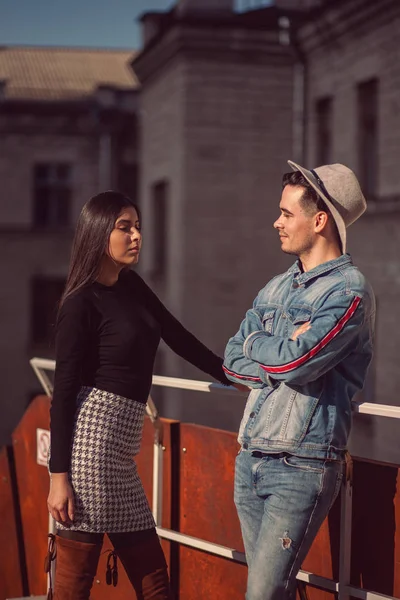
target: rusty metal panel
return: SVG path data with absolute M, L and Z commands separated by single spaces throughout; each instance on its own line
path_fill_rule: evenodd
M 181 456 L 180 477 L 181 481 L 180 500 L 180 531 L 189 535 L 200 537 L 208 541 L 231 547 L 240 551 L 244 551 L 238 519 L 233 499 L 234 466 L 238 448 L 236 437 L 234 433 L 191 424 L 181 424 Z
M 234 463 L 238 448 L 235 433 L 165 420 L 164 454 L 163 526 L 179 530 L 184 533 L 243 551 L 239 523 L 233 501 Z M 371 464 L 357 460 L 354 467 L 352 569 L 352 584 L 386 594 L 400 597 L 400 491 L 396 483 L 400 480 L 398 467 Z M 47 468 L 36 463 L 36 429 L 49 429 L 49 398 L 40 395 L 32 402 L 12 436 L 26 555 L 29 593 L 39 595 L 46 592 L 46 577 L 43 571 L 43 561 L 46 551 L 48 520 L 46 501 L 49 483 Z M 245 566 L 193 549 L 163 541 L 173 583 L 180 592 L 180 600 L 194 600 L 207 597 L 235 600 L 244 597 L 247 570 Z M 324 523 L 303 566 L 304 569 L 329 578 L 338 576 L 339 519 L 339 502 L 335 503 L 328 519 Z M 102 554 L 93 591 L 94 600 L 110 598 L 136 598 L 122 568 L 118 588 L 107 587 L 104 580 L 106 555 Z M 138 468 L 151 504 L 153 459 L 153 427 L 146 418 L 141 452 L 137 458 Z M 7 487 L 7 466 L 4 461 L 4 455 L 0 455 L 1 511 L 8 514 L 1 521 L 12 529 L 14 508 L 10 501 L 10 491 Z M 310 600 L 331 600 L 332 595 L 309 587 L 308 592 Z M 14 561 L 9 544 L 13 544 L 13 534 L 3 527 L 0 536 L 6 535 L 7 560 Z M 15 576 L 13 584 L 21 585 L 21 579 Z M 104 550 L 112 546 L 105 537 Z M 20 591 L 11 592 L 7 591 L 5 595 L 19 595 Z
M 398 467 L 378 464 L 355 458 L 353 474 L 352 539 L 351 566 L 351 585 L 390 596 L 400 597 L 400 490 L 396 484 L 400 480 Z M 322 527 L 303 565 L 303 569 L 328 578 L 339 580 L 340 500 L 338 497 Z M 307 592 L 310 600 L 329 600 L 333 598 L 332 594 L 307 586 Z
M 180 530 L 184 533 L 243 551 L 243 546 L 238 519 L 233 499 L 234 463 L 238 449 L 236 434 L 189 424 L 181 424 L 181 457 Z M 222 558 L 211 556 L 199 551 L 182 547 L 180 551 L 180 600 L 208 597 L 229 598 L 244 598 L 247 573 L 247 566 L 231 563 Z M 303 566 L 306 570 L 331 578 L 334 573 L 331 554 L 331 527 L 326 519 Z M 306 586 L 310 600 L 332 600 L 335 595 Z M 337 510 L 339 506 L 338 502 L 332 514 L 336 520 L 333 530 L 339 531 Z
M 21 596 L 28 590 L 23 590 L 22 573 L 23 567 L 19 550 L 17 520 L 15 501 L 12 477 L 12 467 L 9 460 L 10 449 L 4 447 L 0 451 L 0 555 L 1 572 L 0 581 L 0 598 L 11 598 Z
M 180 507 L 180 532 L 243 551 L 243 547 L 239 523 L 233 499 L 234 463 L 238 448 L 235 434 L 228 432 L 190 424 L 181 424 Z M 245 592 L 247 573 L 246 566 L 190 548 L 180 547 L 180 600 L 199 600 L 204 598 L 242 600 Z
M 210 555 L 197 550 L 181 546 L 180 553 L 180 587 L 179 600 L 203 600 L 208 599 L 217 600 L 243 600 L 245 596 L 247 573 L 247 569 L 246 565 L 235 563 L 224 558 Z
M 33 595 L 40 595 L 46 592 L 47 581 L 43 566 L 47 547 L 48 515 L 46 502 L 49 488 L 49 475 L 46 467 L 38 464 L 36 452 L 37 448 L 36 432 L 37 428 L 49 430 L 49 398 L 43 395 L 35 398 L 27 409 L 22 419 L 12 435 L 18 486 L 23 534 L 24 538 L 29 592 Z

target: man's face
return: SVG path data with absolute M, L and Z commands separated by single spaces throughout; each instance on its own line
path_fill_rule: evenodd
M 313 216 L 305 212 L 300 201 L 304 191 L 302 187 L 288 185 L 283 189 L 280 204 L 281 215 L 274 224 L 274 228 L 278 230 L 281 242 L 281 248 L 283 252 L 299 256 L 306 254 L 311 250 L 315 242 L 316 234 L 314 230 L 315 220 Z

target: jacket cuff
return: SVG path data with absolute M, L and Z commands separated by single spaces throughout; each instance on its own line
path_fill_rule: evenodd
M 273 388 L 277 387 L 279 385 L 279 381 L 276 380 L 272 377 L 260 366 L 259 369 L 259 373 L 261 381 L 270 387 Z
M 266 335 L 269 335 L 264 331 L 255 331 L 250 334 L 245 340 L 243 344 L 243 353 L 245 357 L 251 360 L 252 358 L 251 356 L 252 346 L 255 340 L 262 337 L 266 337 Z

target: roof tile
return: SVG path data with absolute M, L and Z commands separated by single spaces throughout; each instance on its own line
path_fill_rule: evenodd
M 119 88 L 131 90 L 139 87 L 139 83 L 129 64 L 136 53 L 128 50 L 36 47 L 9 46 L 0 48 L 0 79 L 6 82 L 3 98 L 10 99 L 65 100 L 81 99 L 93 94 L 99 85 L 108 85 Z

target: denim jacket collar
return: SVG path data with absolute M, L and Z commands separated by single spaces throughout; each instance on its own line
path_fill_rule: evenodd
M 314 268 L 309 271 L 305 272 L 302 271 L 301 264 L 299 258 L 289 270 L 290 273 L 293 273 L 293 276 L 299 284 L 304 284 L 313 279 L 323 274 L 334 270 L 340 267 L 345 266 L 352 264 L 352 260 L 350 255 L 346 253 L 337 258 L 323 263 Z

